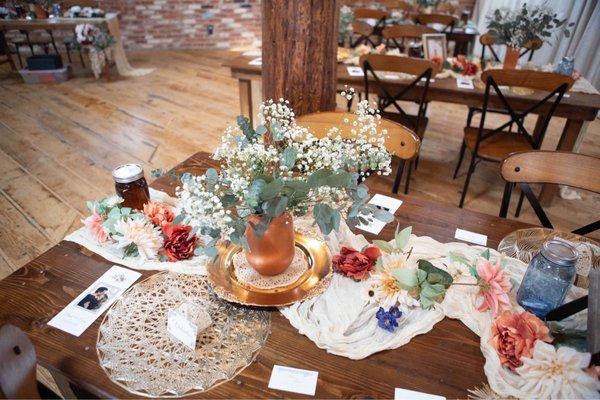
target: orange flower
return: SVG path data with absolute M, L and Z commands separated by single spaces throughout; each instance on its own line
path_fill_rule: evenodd
M 153 224 L 159 227 L 163 227 L 170 224 L 174 219 L 175 215 L 171 209 L 167 204 L 156 202 L 149 202 L 143 205 L 143 213 L 151 220 Z
M 505 311 L 495 320 L 492 326 L 492 336 L 489 343 L 494 347 L 500 358 L 501 364 L 513 370 L 522 365 L 521 358 L 526 357 L 532 358 L 533 350 L 536 340 L 541 340 L 547 342 L 553 341 L 548 328 L 538 317 L 528 312 L 514 313 L 509 311 Z

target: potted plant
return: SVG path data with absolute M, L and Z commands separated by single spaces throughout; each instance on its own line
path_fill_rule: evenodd
M 342 216 L 352 227 L 360 222 L 366 223 L 372 215 L 387 222 L 393 218 L 389 213 L 368 204 L 368 189 L 362 182 L 370 173 L 389 174 L 391 157 L 384 145 L 386 132 L 378 130 L 379 114 L 369 107 L 367 100 L 359 103 L 355 122 L 351 123 L 345 118 L 353 139 L 342 139 L 338 127 L 333 127 L 325 138 L 318 139 L 306 128 L 296 124 L 293 112 L 286 101 L 281 99 L 277 102 L 270 100 L 260 106 L 261 125 L 254 129 L 246 117 L 237 117 L 238 127 L 228 127 L 213 157 L 221 163 L 221 170 L 209 169 L 203 176 L 183 175 L 178 193 L 181 202 L 182 222 L 192 226 L 206 238 L 206 245 L 198 250 L 198 254 L 218 256 L 217 242 L 228 241 L 243 247 L 249 264 L 262 275 L 276 275 L 284 271 L 291 263 L 294 253 L 294 219 L 310 213 L 324 235 L 338 229 Z
M 489 33 L 494 37 L 497 44 L 506 44 L 507 46 L 504 63 L 504 68 L 511 69 L 515 68 L 518 60 L 521 48 L 531 41 L 547 41 L 552 35 L 553 30 L 564 25 L 566 19 L 560 20 L 557 15 L 552 9 L 545 5 L 529 8 L 525 2 L 519 11 L 515 11 L 508 9 L 496 9 L 491 15 L 487 17 Z M 565 36 L 569 37 L 569 31 L 565 28 Z M 571 27 L 574 23 L 569 24 Z

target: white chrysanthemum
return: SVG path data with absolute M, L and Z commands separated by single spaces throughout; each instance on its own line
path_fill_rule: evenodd
M 419 306 L 419 302 L 409 294 L 407 290 L 401 288 L 393 275 L 393 271 L 400 268 L 405 268 L 413 270 L 417 270 L 417 264 L 407 259 L 405 255 L 401 253 L 394 252 L 389 254 L 382 254 L 382 268 L 371 275 L 371 289 L 373 292 L 373 299 L 379 303 L 382 307 L 387 308 L 398 305 L 398 306 L 410 308 Z
M 138 252 L 140 257 L 145 260 L 155 259 L 159 251 L 163 244 L 163 237 L 161 236 L 160 229 L 156 227 L 149 221 L 140 218 L 136 219 L 119 220 L 115 225 L 115 229 L 120 235 L 113 236 L 117 241 L 117 247 L 124 248 L 133 243 L 137 246 Z
M 551 345 L 539 340 L 535 344 L 532 358 L 522 357 L 523 366 L 517 367 L 516 371 L 522 379 L 522 385 L 518 388 L 533 398 L 562 399 L 569 399 L 598 398 L 598 392 L 600 388 L 600 383 L 581 369 L 589 366 L 590 358 L 590 353 L 581 353 L 569 347 L 561 347 L 556 349 Z

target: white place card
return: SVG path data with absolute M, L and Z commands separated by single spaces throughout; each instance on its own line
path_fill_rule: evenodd
M 252 60 L 247 64 L 251 65 L 260 66 L 262 65 L 262 57 L 259 57 Z
M 481 245 L 482 246 L 487 246 L 487 236 L 482 234 L 477 233 L 462 229 L 457 228 L 455 234 L 456 239 Z
M 361 67 L 355 66 L 347 66 L 347 71 L 350 76 L 364 76 L 364 73 Z
M 472 80 L 471 79 L 463 78 L 456 78 L 457 86 L 458 88 L 465 89 L 474 89 L 474 85 Z
M 192 350 L 195 350 L 198 330 L 197 325 L 188 320 L 184 314 L 176 310 L 169 310 L 167 316 L 167 330 L 169 334 Z
M 415 391 L 398 388 L 395 388 L 394 400 L 445 400 L 446 398 L 438 395 L 434 395 L 422 392 Z
M 141 273 L 122 267 L 114 265 L 47 323 L 49 325 L 78 337 L 106 310 L 116 301 L 118 297 L 140 277 Z
M 374 205 L 378 208 L 383 209 L 393 214 L 398 210 L 402 203 L 402 200 L 379 194 L 375 194 L 368 203 Z M 386 224 L 382 221 L 375 219 L 367 225 L 361 224 L 357 224 L 357 228 L 374 234 L 379 234 Z
M 278 365 L 274 365 L 268 386 L 270 389 L 274 389 L 314 396 L 316 391 L 316 387 L 318 378 L 318 372 L 307 370 L 288 367 Z

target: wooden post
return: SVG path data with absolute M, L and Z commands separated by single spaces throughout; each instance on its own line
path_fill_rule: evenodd
M 338 5 L 336 0 L 263 0 L 262 51 L 262 78 L 264 99 L 275 99 L 283 98 L 290 101 L 296 115 L 301 115 L 318 111 L 329 111 L 335 109 L 336 83 L 336 57 L 337 47 Z

